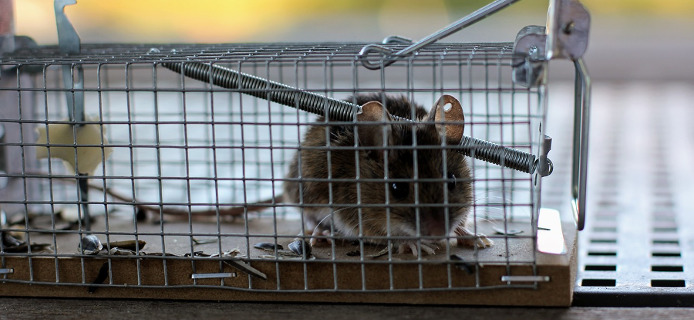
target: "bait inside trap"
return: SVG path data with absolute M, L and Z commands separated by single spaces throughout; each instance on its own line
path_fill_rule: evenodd
M 551 58 L 564 57 L 574 60 L 577 70 L 574 202 L 579 229 L 583 220 L 585 175 L 589 83 L 580 51 L 566 32 L 559 38 L 552 30 L 565 19 L 577 19 L 576 1 L 554 1 L 549 13 L 557 19 L 545 27 L 525 27 L 514 43 L 408 43 L 397 37 L 378 45 L 363 43 L 316 43 L 185 45 L 80 44 L 68 22 L 60 30 L 60 46 L 28 46 L 3 54 L 0 94 L 3 103 L 2 236 L 0 247 L 0 294 L 7 295 L 83 297 L 143 297 L 189 299 L 536 305 L 570 305 L 575 274 L 575 224 L 562 222 L 558 211 L 540 208 L 541 177 L 551 174 L 553 165 L 548 156 L 551 141 L 544 131 L 547 92 L 546 65 Z M 442 31 L 464 28 L 474 17 L 498 10 L 515 1 L 496 1 Z M 419 116 L 414 108 L 398 113 L 390 108 L 397 101 L 421 105 L 431 117 Z M 464 121 L 447 118 L 453 99 L 459 103 Z M 361 121 L 367 104 L 377 103 L 376 120 Z M 310 129 L 322 134 L 324 144 L 305 144 Z M 463 159 L 470 176 L 451 165 L 451 154 Z M 463 187 L 469 186 L 470 201 L 454 200 Z M 288 202 L 286 183 L 296 183 L 295 198 Z M 305 160 L 327 176 L 309 175 Z M 587 35 L 587 25 L 577 20 L 575 33 Z M 420 139 L 427 129 L 434 133 L 434 144 Z M 428 215 L 436 215 L 436 231 L 429 231 Z M 361 134 L 364 124 L 376 128 L 373 135 Z M 351 145 L 335 143 L 347 135 Z M 324 214 L 312 222 L 308 212 Z M 438 163 L 428 154 L 445 155 Z M 319 182 L 325 189 L 305 187 Z M 57 6 L 57 20 L 66 19 Z M 369 102 L 357 103 L 364 96 L 372 97 Z M 348 165 L 338 161 L 347 153 Z M 407 136 L 406 143 L 393 142 Z M 403 170 L 392 169 L 406 162 Z

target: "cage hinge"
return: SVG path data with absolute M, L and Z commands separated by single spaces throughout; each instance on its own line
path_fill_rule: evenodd
M 520 30 L 515 39 L 513 53 L 513 80 L 517 84 L 529 87 L 538 85 L 543 78 L 546 61 L 554 59 L 567 59 L 575 61 L 581 58 L 587 49 L 590 20 L 590 16 L 588 12 L 578 0 L 551 0 L 548 12 L 547 26 L 527 26 Z

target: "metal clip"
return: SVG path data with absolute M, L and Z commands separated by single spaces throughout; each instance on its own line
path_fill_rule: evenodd
M 420 49 L 428 45 L 446 37 L 481 20 L 494 13 L 518 1 L 519 0 L 496 0 L 440 30 L 401 50 L 396 52 L 385 46 L 372 44 L 364 46 L 359 53 L 359 57 L 364 67 L 372 70 L 376 70 L 390 65 L 398 60 L 410 55 Z M 384 44 L 403 43 L 407 44 L 407 39 L 395 36 L 387 37 L 383 42 Z M 379 58 L 370 60 L 368 55 L 378 54 Z M 396 39 L 396 41 L 391 40 Z
M 12 268 L 0 268 L 0 274 L 12 274 L 14 273 L 14 269 Z
M 506 276 L 506 275 L 501 277 L 501 281 L 509 283 L 514 282 L 550 282 L 551 278 L 548 276 Z
M 237 274 L 233 272 L 229 273 L 197 273 L 191 274 L 191 279 L 209 279 L 224 278 L 228 278 L 237 277 Z

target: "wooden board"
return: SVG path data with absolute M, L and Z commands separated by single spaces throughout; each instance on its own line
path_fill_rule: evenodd
M 170 223 L 138 226 L 139 238 L 148 242 L 142 251 L 146 256 L 76 256 L 79 235 L 70 233 L 56 236 L 54 256 L 4 256 L 3 267 L 13 269 L 13 273 L 0 278 L 0 295 L 8 296 L 175 299 L 196 300 L 275 301 L 483 305 L 527 305 L 568 306 L 571 302 L 576 269 L 576 231 L 572 224 L 566 224 L 563 229 L 568 252 L 560 256 L 534 252 L 532 238 L 494 236 L 493 226 L 500 227 L 499 221 L 478 222 L 478 229 L 494 238 L 495 244 L 492 248 L 477 250 L 452 246 L 440 249 L 437 255 L 424 257 L 420 260 L 410 254 L 396 254 L 375 259 L 367 256 L 383 249 L 377 246 L 364 246 L 364 252 L 357 256 L 348 255 L 361 247 L 346 241 L 314 248 L 315 260 L 267 258 L 267 252 L 251 248 L 255 242 L 270 241 L 279 233 L 278 243 L 287 244 L 300 224 L 294 220 L 260 218 L 219 225 L 219 230 L 216 223 L 194 223 L 193 229 L 186 223 Z M 199 251 L 209 254 L 217 253 L 235 249 L 252 257 L 249 265 L 268 276 L 265 280 L 250 275 L 234 265 L 203 257 L 182 257 L 188 252 Z M 133 225 L 119 225 L 112 220 L 109 224 L 110 240 L 132 239 Z M 549 277 L 549 282 L 509 283 L 500 279 L 505 275 L 540 275 Z M 529 236 L 528 223 L 515 222 L 507 224 L 509 229 L 523 230 L 522 235 Z M 222 241 L 200 245 L 192 245 L 190 233 L 198 240 L 214 238 Z M 465 266 L 452 264 L 446 252 L 464 257 Z M 32 234 L 31 242 L 53 241 L 52 235 Z M 227 278 L 193 279 L 192 275 L 215 275 L 229 273 Z M 92 285 L 102 268 L 106 277 L 103 284 Z M 160 255 L 163 247 L 169 256 Z M 219 232 L 219 237 L 209 236 Z

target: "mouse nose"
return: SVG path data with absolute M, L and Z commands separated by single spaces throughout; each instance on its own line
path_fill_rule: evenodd
M 425 236 L 444 236 L 447 234 L 445 226 L 445 218 L 443 214 L 434 212 L 423 212 L 420 216 L 420 222 L 421 234 Z

